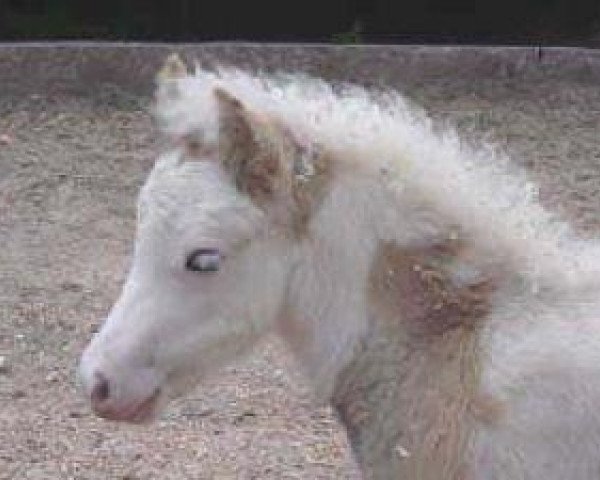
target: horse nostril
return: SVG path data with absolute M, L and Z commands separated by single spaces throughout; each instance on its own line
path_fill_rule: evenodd
M 105 401 L 109 398 L 110 394 L 110 388 L 109 383 L 107 379 L 104 375 L 100 373 L 95 373 L 95 384 L 92 389 L 91 394 L 91 401 L 96 404 L 101 403 Z

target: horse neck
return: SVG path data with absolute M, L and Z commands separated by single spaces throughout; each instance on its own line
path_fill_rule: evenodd
M 376 233 L 370 228 L 372 203 L 365 183 L 352 181 L 347 183 L 339 180 L 313 219 L 309 234 L 300 244 L 297 251 L 298 263 L 292 274 L 287 304 L 279 321 L 280 332 L 298 359 L 300 365 L 314 385 L 318 397 L 327 401 L 330 397 L 337 374 L 352 358 L 356 345 L 365 332 L 367 324 L 366 287 L 369 268 L 377 245 Z
M 282 331 L 314 385 L 319 397 L 332 403 L 346 426 L 357 458 L 372 478 L 398 478 L 388 472 L 407 474 L 406 478 L 455 478 L 439 473 L 462 469 L 460 459 L 466 445 L 469 417 L 464 413 L 476 384 L 477 362 L 472 357 L 477 345 L 477 330 L 469 321 L 469 316 L 452 308 L 465 302 L 453 302 L 430 322 L 427 314 L 434 307 L 419 289 L 419 270 L 413 269 L 415 262 L 424 261 L 437 252 L 428 242 L 443 226 L 419 207 L 418 202 L 394 202 L 378 179 L 338 185 L 313 222 L 313 235 L 305 241 L 300 250 L 300 261 L 291 281 L 289 307 L 281 318 Z M 428 457 L 413 455 L 411 462 L 404 462 L 404 448 L 412 448 L 419 444 L 437 444 L 430 437 L 447 428 L 457 435 L 457 441 L 444 444 L 448 454 L 437 464 L 429 462 Z M 484 307 L 468 287 L 450 292 L 460 300 L 473 301 L 474 322 Z M 409 430 L 405 411 L 419 418 L 423 430 Z M 434 390 L 436 395 L 421 403 L 422 392 Z M 442 413 L 456 410 L 457 416 L 440 414 L 440 404 Z
M 409 196 L 402 199 L 389 184 L 389 178 L 379 171 L 352 172 L 338 176 L 332 186 L 331 191 L 312 220 L 306 238 L 301 241 L 296 252 L 298 261 L 292 275 L 287 301 L 279 322 L 282 335 L 288 342 L 315 385 L 319 397 L 328 399 L 333 389 L 337 375 L 355 356 L 357 347 L 369 327 L 368 303 L 370 271 L 375 258 L 383 243 L 410 245 L 428 242 L 443 226 L 438 225 L 438 218 L 429 214 Z

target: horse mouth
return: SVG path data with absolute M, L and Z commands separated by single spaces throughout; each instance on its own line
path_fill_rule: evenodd
M 96 408 L 95 413 L 100 417 L 108 420 L 132 423 L 135 424 L 142 424 L 151 422 L 156 416 L 159 409 L 158 407 L 161 394 L 160 388 L 157 388 L 150 396 L 140 402 L 128 405 L 122 408 Z

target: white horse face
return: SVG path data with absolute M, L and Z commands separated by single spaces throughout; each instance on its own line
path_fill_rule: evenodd
M 270 327 L 280 311 L 292 262 L 294 222 L 305 217 L 296 199 L 306 197 L 293 192 L 297 148 L 283 130 L 248 111 L 237 99 L 222 91 L 215 91 L 219 123 L 218 142 L 201 144 L 186 137 L 182 144 L 157 163 L 140 196 L 138 230 L 132 268 L 119 298 L 104 325 L 83 354 L 80 369 L 82 381 L 95 411 L 102 416 L 114 420 L 139 421 L 150 419 L 168 399 L 180 394 L 208 374 L 246 350 Z
M 95 411 L 102 416 L 118 420 L 141 421 L 150 417 L 165 400 L 181 393 L 211 372 L 249 348 L 265 331 L 279 312 L 289 269 L 285 243 L 269 234 L 269 227 L 264 214 L 245 196 L 239 194 L 216 161 L 176 164 L 168 158 L 157 164 L 140 196 L 138 231 L 132 267 L 121 294 L 103 327 L 84 354 L 81 365 L 81 374 Z

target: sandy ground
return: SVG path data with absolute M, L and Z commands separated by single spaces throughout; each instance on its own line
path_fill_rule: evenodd
M 313 406 L 305 381 L 294 373 L 294 364 L 277 341 L 266 341 L 249 361 L 226 369 L 220 377 L 171 407 L 155 425 L 143 427 L 114 424 L 95 418 L 77 392 L 74 373 L 78 355 L 118 294 L 132 246 L 135 195 L 153 161 L 156 142 L 146 99 L 132 97 L 109 87 L 90 98 L 57 98 L 34 92 L 24 98 L 0 97 L 0 357 L 0 479 L 360 479 L 350 456 L 344 434 L 329 408 Z M 523 80 L 486 80 L 467 84 L 446 79 L 408 87 L 406 94 L 423 105 L 440 124 L 451 122 L 473 141 L 491 141 L 510 152 L 515 161 L 526 166 L 540 183 L 543 201 L 570 218 L 584 234 L 597 234 L 600 211 L 600 150 L 599 131 L 600 89 L 595 85 L 553 78 Z

